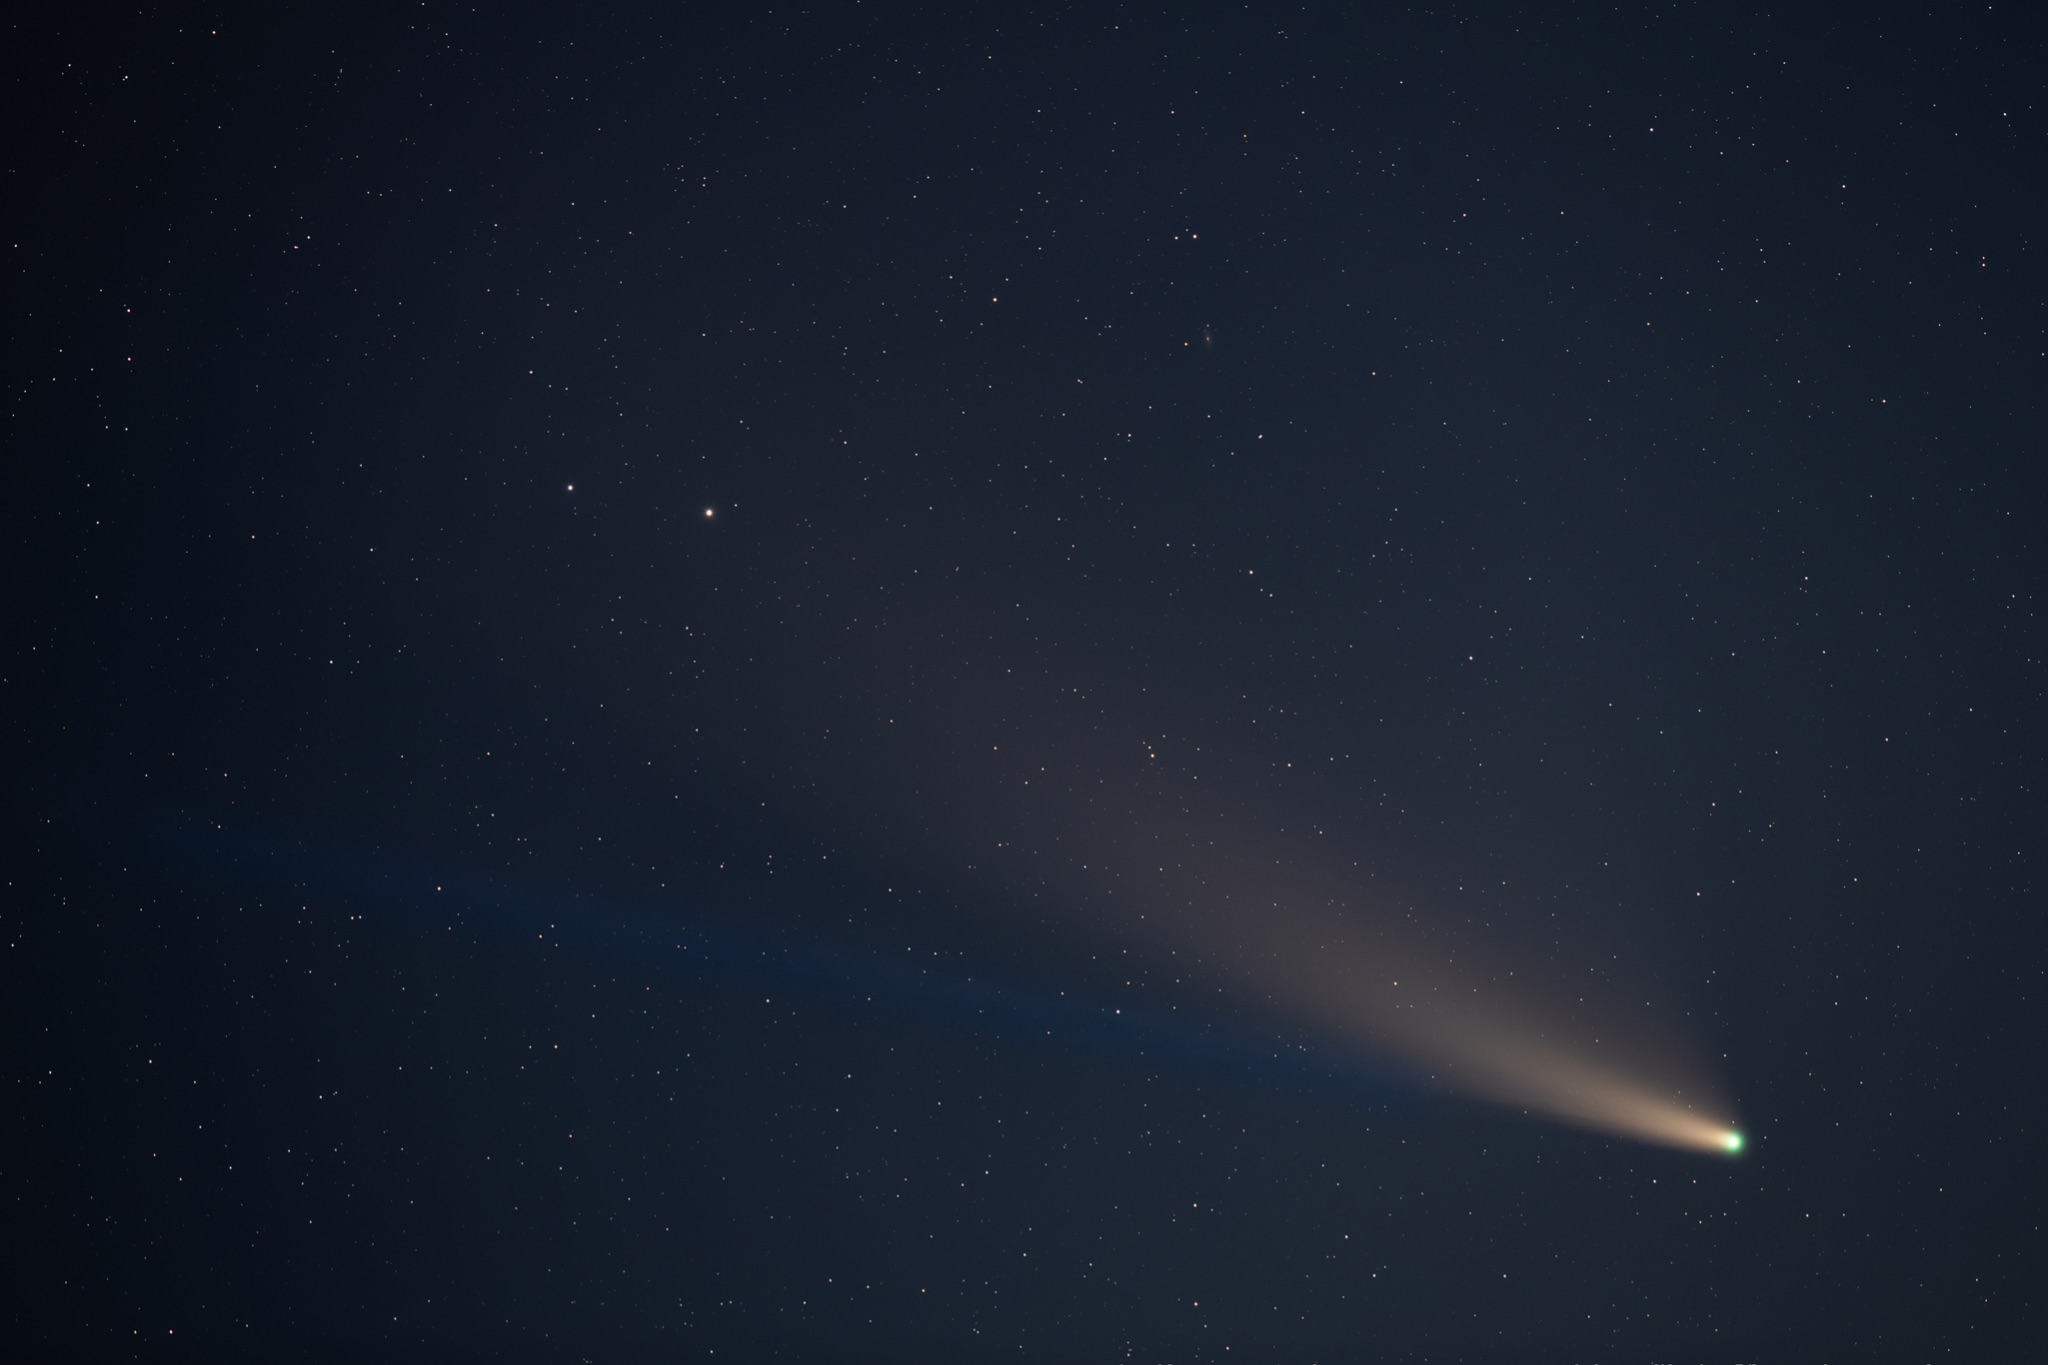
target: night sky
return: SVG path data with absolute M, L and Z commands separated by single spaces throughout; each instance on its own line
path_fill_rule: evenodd
M 2044 501 L 2048 30 L 2026 6 L 558 6 L 49 7 L 6 20 L 6 797 L 0 1343 L 9 1359 L 1813 1362 L 2017 1359 L 2043 1319 Z M 1584 1107 L 1576 1067 L 1612 1078 L 1620 1110 Z

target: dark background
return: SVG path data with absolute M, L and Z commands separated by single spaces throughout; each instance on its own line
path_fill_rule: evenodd
M 2043 31 L 2026 7 L 484 7 L 46 9 L 7 19 L 5 1205 L 10 1358 L 1755 1361 L 2001 1359 L 2034 1339 L 2041 1311 L 2042 691 Z M 1438 1095 L 1244 1000 L 1201 994 L 1097 917 L 1059 852 L 1113 801 L 1070 782 L 1037 806 L 966 757 L 1012 738 L 1064 755 L 1149 747 L 1243 823 L 1326 822 L 1356 867 L 1433 934 L 1473 936 L 1596 993 L 1647 978 L 1681 998 L 1751 1137 L 1737 1161 L 1666 1152 Z M 1044 878 L 975 851 L 1023 828 Z

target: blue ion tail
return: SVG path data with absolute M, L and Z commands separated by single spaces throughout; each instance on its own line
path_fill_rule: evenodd
M 1408 1073 L 1309 1042 L 1230 1021 L 1188 1019 L 1013 981 L 917 965 L 859 942 L 839 942 L 793 929 L 781 932 L 733 927 L 716 919 L 610 905 L 568 891 L 558 895 L 507 885 L 498 877 L 336 842 L 271 837 L 232 829 L 215 820 L 194 818 L 162 822 L 146 836 L 152 853 L 243 892 L 291 895 L 295 905 L 323 906 L 513 949 L 601 958 L 682 988 L 714 979 L 775 982 L 827 1004 L 944 1020 L 946 1025 L 1049 1046 L 1073 1048 L 1380 1102 L 1418 1097 L 1423 1091 Z

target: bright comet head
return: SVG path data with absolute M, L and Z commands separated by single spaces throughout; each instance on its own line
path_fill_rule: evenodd
M 1740 1132 L 1730 1131 L 1723 1139 L 1723 1146 L 1726 1151 L 1733 1154 L 1741 1151 L 1745 1145 L 1743 1136 Z

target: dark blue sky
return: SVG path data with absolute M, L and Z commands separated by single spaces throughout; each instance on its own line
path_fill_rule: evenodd
M 1054 1360 L 1916 1360 L 2009 1355 L 2037 1320 L 2042 695 L 2042 27 L 2021 8 L 730 7 L 461 9 L 433 4 L 322 10 L 72 8 L 8 19 L 8 795 L 6 1208 L 27 1259 L 0 1325 L 10 1358 Z M 1670 1056 L 1718 1083 L 1751 1140 L 1739 1161 L 1670 1152 L 1390 1080 L 1398 1063 L 1309 999 L 1336 960 L 1414 965 L 1527 998 L 1573 1045 Z M 416 873 L 509 916 L 435 938 Z M 702 969 L 651 968 L 635 935 L 723 944 Z M 557 912 L 582 940 L 544 951 L 511 926 Z

